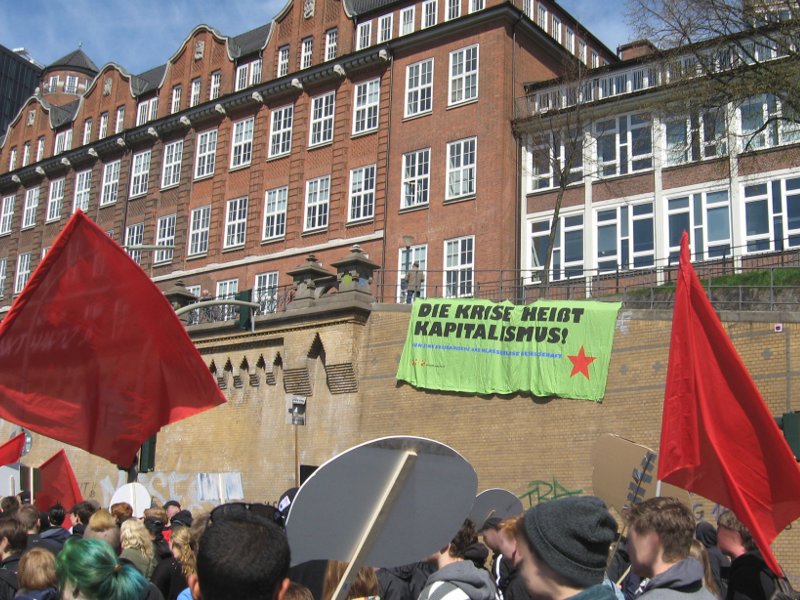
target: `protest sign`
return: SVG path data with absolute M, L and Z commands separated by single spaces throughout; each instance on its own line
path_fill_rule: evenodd
M 133 510 L 133 516 L 137 518 L 143 518 L 145 510 L 151 508 L 152 497 L 143 484 L 135 482 L 124 485 L 117 489 L 112 496 L 110 506 L 116 503 L 124 502 L 129 504 Z
M 482 492 L 477 496 L 469 517 L 477 527 L 475 528 L 480 528 L 488 518 L 495 517 L 502 519 L 522 514 L 523 508 L 521 500 L 508 490 L 497 488 L 492 488 Z
M 619 303 L 580 301 L 539 301 L 530 305 L 519 306 L 508 302 L 497 303 L 485 300 L 465 299 L 430 299 L 414 303 L 405 344 L 396 378 L 421 388 L 485 394 L 508 394 L 525 391 L 537 396 L 553 396 L 600 401 L 604 394 Z

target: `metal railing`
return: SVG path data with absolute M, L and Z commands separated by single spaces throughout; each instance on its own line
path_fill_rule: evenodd
M 259 304 L 259 308 L 255 310 L 253 316 L 265 315 L 285 311 L 287 303 L 291 300 L 292 285 L 288 285 L 255 291 L 252 296 L 252 302 Z M 238 309 L 233 303 L 221 305 L 200 307 L 188 313 L 188 325 L 199 325 L 197 324 L 231 321 L 238 318 Z M 209 300 L 234 300 L 235 296 L 229 296 L 204 297 L 198 298 L 198 302 Z

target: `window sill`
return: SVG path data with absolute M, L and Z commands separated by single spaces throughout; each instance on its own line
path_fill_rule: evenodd
M 248 168 L 251 166 L 251 162 L 248 162 L 248 163 L 240 165 L 234 166 L 229 167 L 229 172 L 234 172 L 243 170 Z
M 353 227 L 371 223 L 374 222 L 374 214 L 373 216 L 361 218 L 362 219 L 353 220 L 346 223 L 345 227 Z
M 476 200 L 477 194 L 471 194 L 469 195 L 461 196 L 453 198 L 446 199 L 443 201 L 443 205 L 447 205 L 456 204 L 464 202 L 472 201 Z
M 176 188 L 180 186 L 180 182 L 178 182 L 165 186 L 162 185 L 160 189 L 163 191 Z
M 207 251 L 205 252 L 187 256 L 186 259 L 188 261 L 199 260 L 197 259 L 207 258 L 208 254 Z
M 115 201 L 106 203 L 104 204 L 100 204 L 99 207 L 101 209 L 111 207 L 116 205 L 116 199 Z
M 530 196 L 540 194 L 556 192 L 560 189 L 559 186 L 549 186 L 551 187 L 533 189 L 526 192 L 526 196 Z M 580 181 L 571 183 L 566 186 L 567 189 L 580 187 L 585 184 L 582 178 Z M 599 178 L 597 181 L 601 181 Z
M 406 207 L 400 207 L 399 214 L 410 212 L 414 212 L 416 211 L 428 209 L 430 205 L 429 203 L 414 205 Z
M 328 226 L 326 225 L 327 226 L 316 228 L 311 230 L 303 231 L 300 237 L 304 237 L 318 234 L 322 233 L 326 233 L 328 230 Z
M 286 241 L 285 240 L 285 236 L 277 236 L 272 238 L 262 239 L 260 245 L 265 246 L 263 245 L 268 245 L 273 243 Z
M 147 191 L 144 192 L 135 194 L 136 195 L 132 194 L 129 196 L 129 200 L 137 199 L 143 197 L 144 197 L 147 195 Z
M 333 145 L 333 140 L 328 140 L 330 141 L 326 141 L 311 145 L 310 143 L 306 150 L 314 150 L 325 147 Z
M 287 151 L 289 152 L 285 152 L 267 157 L 267 162 L 269 162 L 275 161 L 289 157 L 291 154 L 291 150 Z
M 655 172 L 654 171 L 653 167 L 648 167 L 650 168 L 635 171 L 631 171 L 627 173 L 621 174 L 617 174 L 605 176 L 597 175 L 595 182 L 605 182 L 614 180 L 618 180 L 623 178 L 651 173 Z
M 377 133 L 379 130 L 379 126 L 371 129 L 358 132 L 352 132 L 351 139 L 355 139 L 364 137 L 373 134 Z
M 234 246 L 226 247 L 222 249 L 222 253 L 228 253 L 232 252 L 239 251 L 245 248 L 245 243 L 244 243 Z
M 154 268 L 159 268 L 163 267 L 168 266 L 173 262 L 173 259 L 163 261 L 156 262 L 152 263 Z
M 45 224 L 51 224 L 59 222 L 61 219 L 60 215 L 57 217 L 56 217 L 48 219 L 45 220 Z
M 430 110 L 412 115 L 405 115 L 404 113 L 403 122 L 405 122 L 410 121 L 424 117 L 432 115 L 432 109 Z
M 458 102 L 449 103 L 445 110 L 450 110 L 459 108 L 465 106 L 478 103 L 479 99 L 478 97 Z
M 22 226 L 20 229 L 20 231 L 24 231 L 29 230 L 35 228 L 35 224 L 31 224 L 33 225 Z
M 201 181 L 213 178 L 214 174 L 212 171 L 211 173 L 205 174 L 199 177 L 195 175 L 193 179 L 193 181 Z

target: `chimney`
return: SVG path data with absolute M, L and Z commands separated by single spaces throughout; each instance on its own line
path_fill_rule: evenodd
M 620 59 L 623 61 L 639 58 L 645 56 L 652 55 L 658 52 L 657 47 L 648 40 L 644 39 L 642 40 L 638 40 L 622 45 L 617 48 L 617 53 Z

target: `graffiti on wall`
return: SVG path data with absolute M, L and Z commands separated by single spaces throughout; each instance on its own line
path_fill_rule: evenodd
M 528 483 L 529 489 L 518 497 L 523 500 L 527 499 L 529 507 L 539 503 L 564 497 L 579 495 L 583 493 L 583 489 L 578 489 L 570 490 L 565 487 L 554 477 L 549 481 L 537 480 Z

